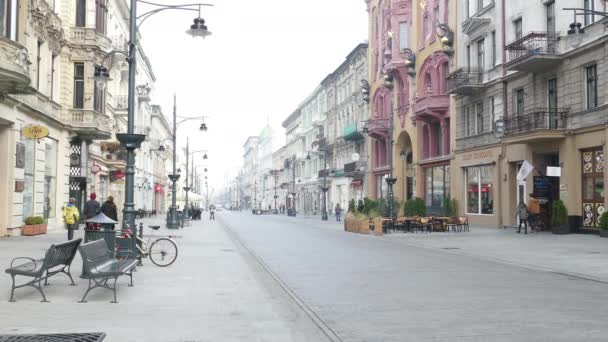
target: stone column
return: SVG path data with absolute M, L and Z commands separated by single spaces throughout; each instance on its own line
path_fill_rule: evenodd
M 445 118 L 441 120 L 441 127 L 442 141 L 443 155 L 449 155 L 450 153 L 450 133 L 449 118 Z

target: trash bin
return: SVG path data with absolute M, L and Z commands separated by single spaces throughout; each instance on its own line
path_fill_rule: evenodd
M 99 225 L 100 229 L 85 228 L 85 243 L 88 242 L 100 239 L 104 239 L 108 247 L 108 250 L 114 252 L 115 250 L 115 244 L 116 234 L 113 228 L 115 224 L 118 224 L 118 222 L 111 219 L 102 213 L 101 213 L 90 219 L 85 221 L 87 223 L 91 223 Z

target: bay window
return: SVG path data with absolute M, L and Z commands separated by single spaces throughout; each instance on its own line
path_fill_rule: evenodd
M 0 0 L 0 35 L 15 41 L 17 40 L 18 16 L 18 11 L 19 5 L 18 0 Z

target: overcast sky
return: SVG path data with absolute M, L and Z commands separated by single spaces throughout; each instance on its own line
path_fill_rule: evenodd
M 242 165 L 243 144 L 248 136 L 257 135 L 268 121 L 275 130 L 275 150 L 284 144 L 285 138 L 281 123 L 318 84 L 343 61 L 347 54 L 359 43 L 367 40 L 367 16 L 364 0 L 218 0 L 211 2 L 215 6 L 205 8 L 202 16 L 213 35 L 204 40 L 192 38 L 184 33 L 191 23 L 196 13 L 171 11 L 156 15 L 148 20 L 141 28 L 142 44 L 151 62 L 157 81 L 153 101 L 161 105 L 168 118 L 172 115 L 172 94 L 177 93 L 177 114 L 183 116 L 209 115 L 207 133 L 198 132 L 198 124 L 184 124 L 178 130 L 178 145 L 185 145 L 187 135 L 194 149 L 209 149 L 208 167 L 211 185 L 218 191 L 229 176 L 233 177 Z M 140 4 L 139 14 L 147 9 Z M 199 161 L 195 165 L 204 164 L 199 153 Z

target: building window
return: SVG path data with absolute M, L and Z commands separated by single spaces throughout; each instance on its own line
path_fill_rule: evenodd
M 492 60 L 491 61 L 491 65 L 494 66 L 496 65 L 497 58 L 497 54 L 496 35 L 496 31 L 492 31 L 491 34 L 491 39 L 492 47 L 491 56 Z
M 466 136 L 470 136 L 472 133 L 472 121 L 470 115 L 470 110 L 468 106 L 466 107 L 465 108 L 465 134 Z
M 522 88 L 520 89 L 515 90 L 515 113 L 518 115 L 523 115 L 524 111 L 524 89 Z
M 423 19 L 423 33 L 422 38 L 423 36 L 422 43 L 423 43 L 422 46 L 424 46 L 424 44 L 428 38 L 429 30 L 428 31 L 429 25 L 429 19 L 428 14 L 424 14 Z
M 471 49 L 470 45 L 467 45 L 466 48 L 466 62 L 467 70 L 471 70 Z
M 492 131 L 494 128 L 494 124 L 496 120 L 495 113 L 495 99 L 494 97 L 490 97 L 490 103 L 491 119 Z
M 107 5 L 107 0 L 96 0 L 96 32 L 105 35 L 107 30 L 107 14 L 108 10 Z
M 399 27 L 399 46 L 401 52 L 407 48 L 408 48 L 409 36 L 409 27 L 407 22 L 400 22 Z
M 433 17 L 434 23 L 441 23 L 440 16 L 440 12 L 438 4 L 434 9 L 433 12 Z M 433 31 L 431 27 L 430 32 L 432 32 Z
M 39 40 L 37 41 L 36 60 L 36 71 L 37 75 L 36 80 L 36 89 L 40 91 L 40 81 L 42 77 L 42 73 L 41 66 L 42 57 L 41 55 L 43 42 Z
M 477 7 L 476 11 L 478 12 L 482 10 L 484 6 L 483 5 L 483 0 L 477 0 Z
M 483 111 L 483 103 L 481 102 L 476 105 L 476 133 L 479 134 L 484 132 L 484 128 Z
M 555 3 L 556 2 L 552 1 L 546 4 L 546 17 L 547 31 L 548 33 L 553 35 L 555 32 Z
M 482 214 L 489 215 L 493 214 L 493 198 L 492 183 L 493 179 L 492 175 L 493 169 L 491 166 L 484 166 L 480 167 L 470 167 L 465 169 L 465 173 L 467 188 L 466 194 L 467 214 Z
M 518 18 L 518 19 L 514 21 L 514 30 L 515 38 L 516 40 L 522 38 L 523 34 L 523 27 L 522 18 Z
M 469 0 L 465 0 L 465 10 L 466 18 L 468 19 L 470 16 L 470 5 Z
M 586 71 L 586 101 L 587 109 L 589 109 L 597 107 L 598 100 L 597 97 L 597 66 L 595 65 L 585 67 Z
M 86 25 L 86 0 L 76 0 L 76 17 L 75 21 L 76 23 L 76 27 L 85 27 Z
M 25 148 L 24 161 L 24 180 L 23 199 L 22 212 L 23 220 L 30 216 L 34 216 L 34 188 L 35 158 L 35 145 L 34 139 L 22 139 L 22 142 Z
M 584 15 L 584 25 L 586 26 L 592 24 L 595 20 L 594 15 L 593 13 L 589 13 Z M 584 9 L 589 11 L 593 11 L 594 9 L 594 0 L 584 0 Z
M 57 194 L 56 186 L 57 164 L 57 141 L 49 138 L 45 138 L 45 164 L 44 193 L 43 214 L 45 218 L 54 218 L 56 210 L 56 192 Z
M 477 67 L 479 72 L 483 71 L 485 67 L 485 46 L 484 48 L 485 41 L 484 39 L 480 39 L 477 43 Z
M 106 100 L 105 102 L 106 93 L 105 89 L 99 88 L 95 82 L 94 89 L 94 110 L 99 111 L 97 112 L 105 114 L 105 106 Z
M 443 141 L 441 125 L 439 124 L 432 124 L 432 129 L 434 132 L 434 141 L 436 148 L 437 152 L 435 156 L 442 156 L 444 155 L 443 146 Z
M 19 5 L 18 0 L 0 0 L 0 35 L 15 41 L 17 40 L 18 22 L 18 11 Z
M 73 108 L 80 109 L 84 108 L 84 63 L 74 63 L 74 89 Z
M 55 100 L 54 98 L 55 78 L 55 72 L 57 57 L 57 55 L 53 54 L 51 60 L 51 73 L 50 78 L 51 76 L 50 88 L 51 86 L 50 93 L 50 98 L 51 100 Z
M 439 166 L 426 168 L 424 171 L 425 175 L 424 179 L 425 181 L 424 185 L 425 203 L 430 214 L 441 214 L 444 202 L 443 200 L 450 197 L 449 189 L 450 189 L 449 165 L 443 165 Z

